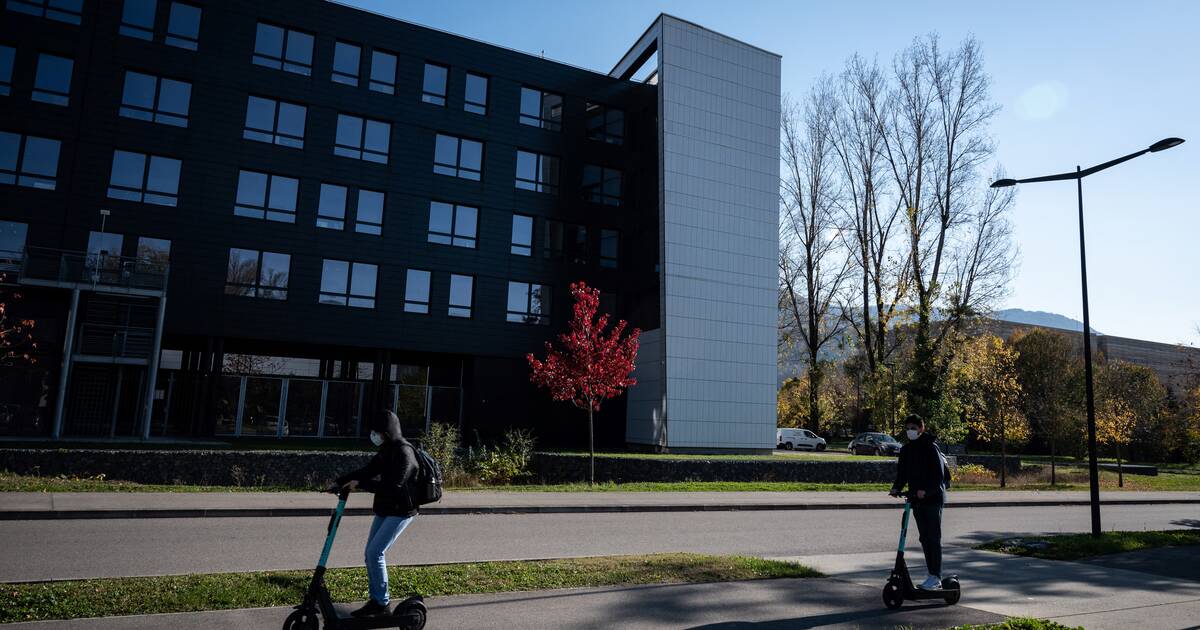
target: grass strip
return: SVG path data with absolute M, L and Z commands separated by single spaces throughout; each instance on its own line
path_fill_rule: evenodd
M 994 551 L 1023 556 L 1054 560 L 1075 560 L 1103 555 L 1155 548 L 1200 545 L 1200 530 L 1185 530 L 1135 531 L 1103 532 L 1100 538 L 1095 538 L 1088 534 L 1070 534 L 999 539 L 978 545 L 977 549 Z
M 599 557 L 530 561 L 488 562 L 398 567 L 389 568 L 389 580 L 393 596 L 421 595 L 434 596 L 621 585 L 722 582 L 740 580 L 820 577 L 821 573 L 800 564 L 748 557 L 675 553 L 647 555 Z M 300 603 L 311 576 L 311 571 L 274 571 L 247 573 L 228 573 L 132 578 L 115 578 L 29 583 L 0 583 L 0 623 L 12 622 L 278 606 Z M 361 601 L 367 599 L 367 577 L 364 568 L 330 569 L 325 579 L 334 601 Z
M 1066 626 L 1053 621 L 1033 618 L 1011 618 L 999 623 L 956 626 L 948 630 L 1084 630 L 1083 626 Z

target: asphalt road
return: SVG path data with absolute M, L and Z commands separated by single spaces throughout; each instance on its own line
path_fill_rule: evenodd
M 686 551 L 777 556 L 858 553 L 893 549 L 898 536 L 899 509 L 756 512 L 716 512 L 423 516 L 406 531 L 387 556 L 390 564 L 403 564 Z M 319 554 L 325 531 L 326 518 L 236 518 L 0 521 L 0 582 L 98 577 L 311 568 Z M 1004 535 L 1088 530 L 1089 509 L 1082 507 L 963 508 L 945 510 L 945 544 L 966 545 Z M 1193 527 L 1200 510 L 1196 505 L 1105 506 L 1104 528 L 1131 530 Z M 355 566 L 362 563 L 361 549 L 371 517 L 346 518 L 332 552 L 331 566 Z M 909 546 L 917 546 L 914 530 Z

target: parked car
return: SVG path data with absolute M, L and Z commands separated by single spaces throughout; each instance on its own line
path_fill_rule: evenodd
M 804 449 L 818 451 L 824 451 L 827 445 L 825 440 L 807 429 L 791 428 L 777 428 L 777 448 L 788 450 L 799 449 Z
M 893 437 L 884 433 L 869 432 L 857 435 L 848 446 L 848 450 L 851 454 L 878 455 L 897 455 L 902 445 Z

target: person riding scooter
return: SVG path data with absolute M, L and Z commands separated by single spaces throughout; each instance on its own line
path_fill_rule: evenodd
M 941 523 L 946 489 L 949 483 L 949 475 L 942 455 L 935 442 L 936 437 L 926 429 L 924 420 L 919 415 L 911 414 L 905 420 L 908 443 L 903 446 L 898 457 L 896 478 L 889 495 L 900 496 L 907 485 L 929 576 L 917 588 L 929 590 L 940 589 L 942 572 Z
M 377 414 L 371 425 L 370 439 L 379 450 L 366 466 L 337 478 L 335 487 L 344 490 L 360 490 L 374 493 L 373 510 L 375 516 L 369 532 L 364 554 L 369 583 L 370 600 L 361 608 L 353 612 L 352 616 L 362 618 L 388 614 L 389 594 L 385 553 L 418 513 L 409 495 L 407 484 L 419 472 L 414 446 L 403 437 L 399 419 L 393 412 L 384 410 Z

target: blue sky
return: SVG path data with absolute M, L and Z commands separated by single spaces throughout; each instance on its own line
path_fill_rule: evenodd
M 693 0 L 681 1 L 617 0 L 584 3 L 571 0 L 441 0 L 437 2 L 349 0 L 352 5 L 590 69 L 606 72 L 660 12 L 670 13 L 783 55 L 783 91 L 801 97 L 821 73 L 840 71 L 845 59 L 855 52 L 887 62 L 915 36 L 936 30 L 948 44 L 974 33 L 981 43 L 995 101 L 1004 107 L 991 128 L 998 143 L 998 159 L 1012 177 L 1029 177 L 1086 167 L 1142 148 L 1163 137 L 1179 135 L 1190 142 L 1167 152 L 1148 155 L 1084 180 L 1092 327 L 1104 333 L 1174 343 L 1200 341 L 1200 206 L 1190 188 L 1200 175 L 1200 2 L 1021 1 L 1000 3 L 910 1 L 829 2 Z M 1075 190 L 1070 182 L 1022 187 L 1014 214 L 1014 236 L 1021 253 L 1020 268 L 1005 306 L 1057 312 L 1081 320 Z

